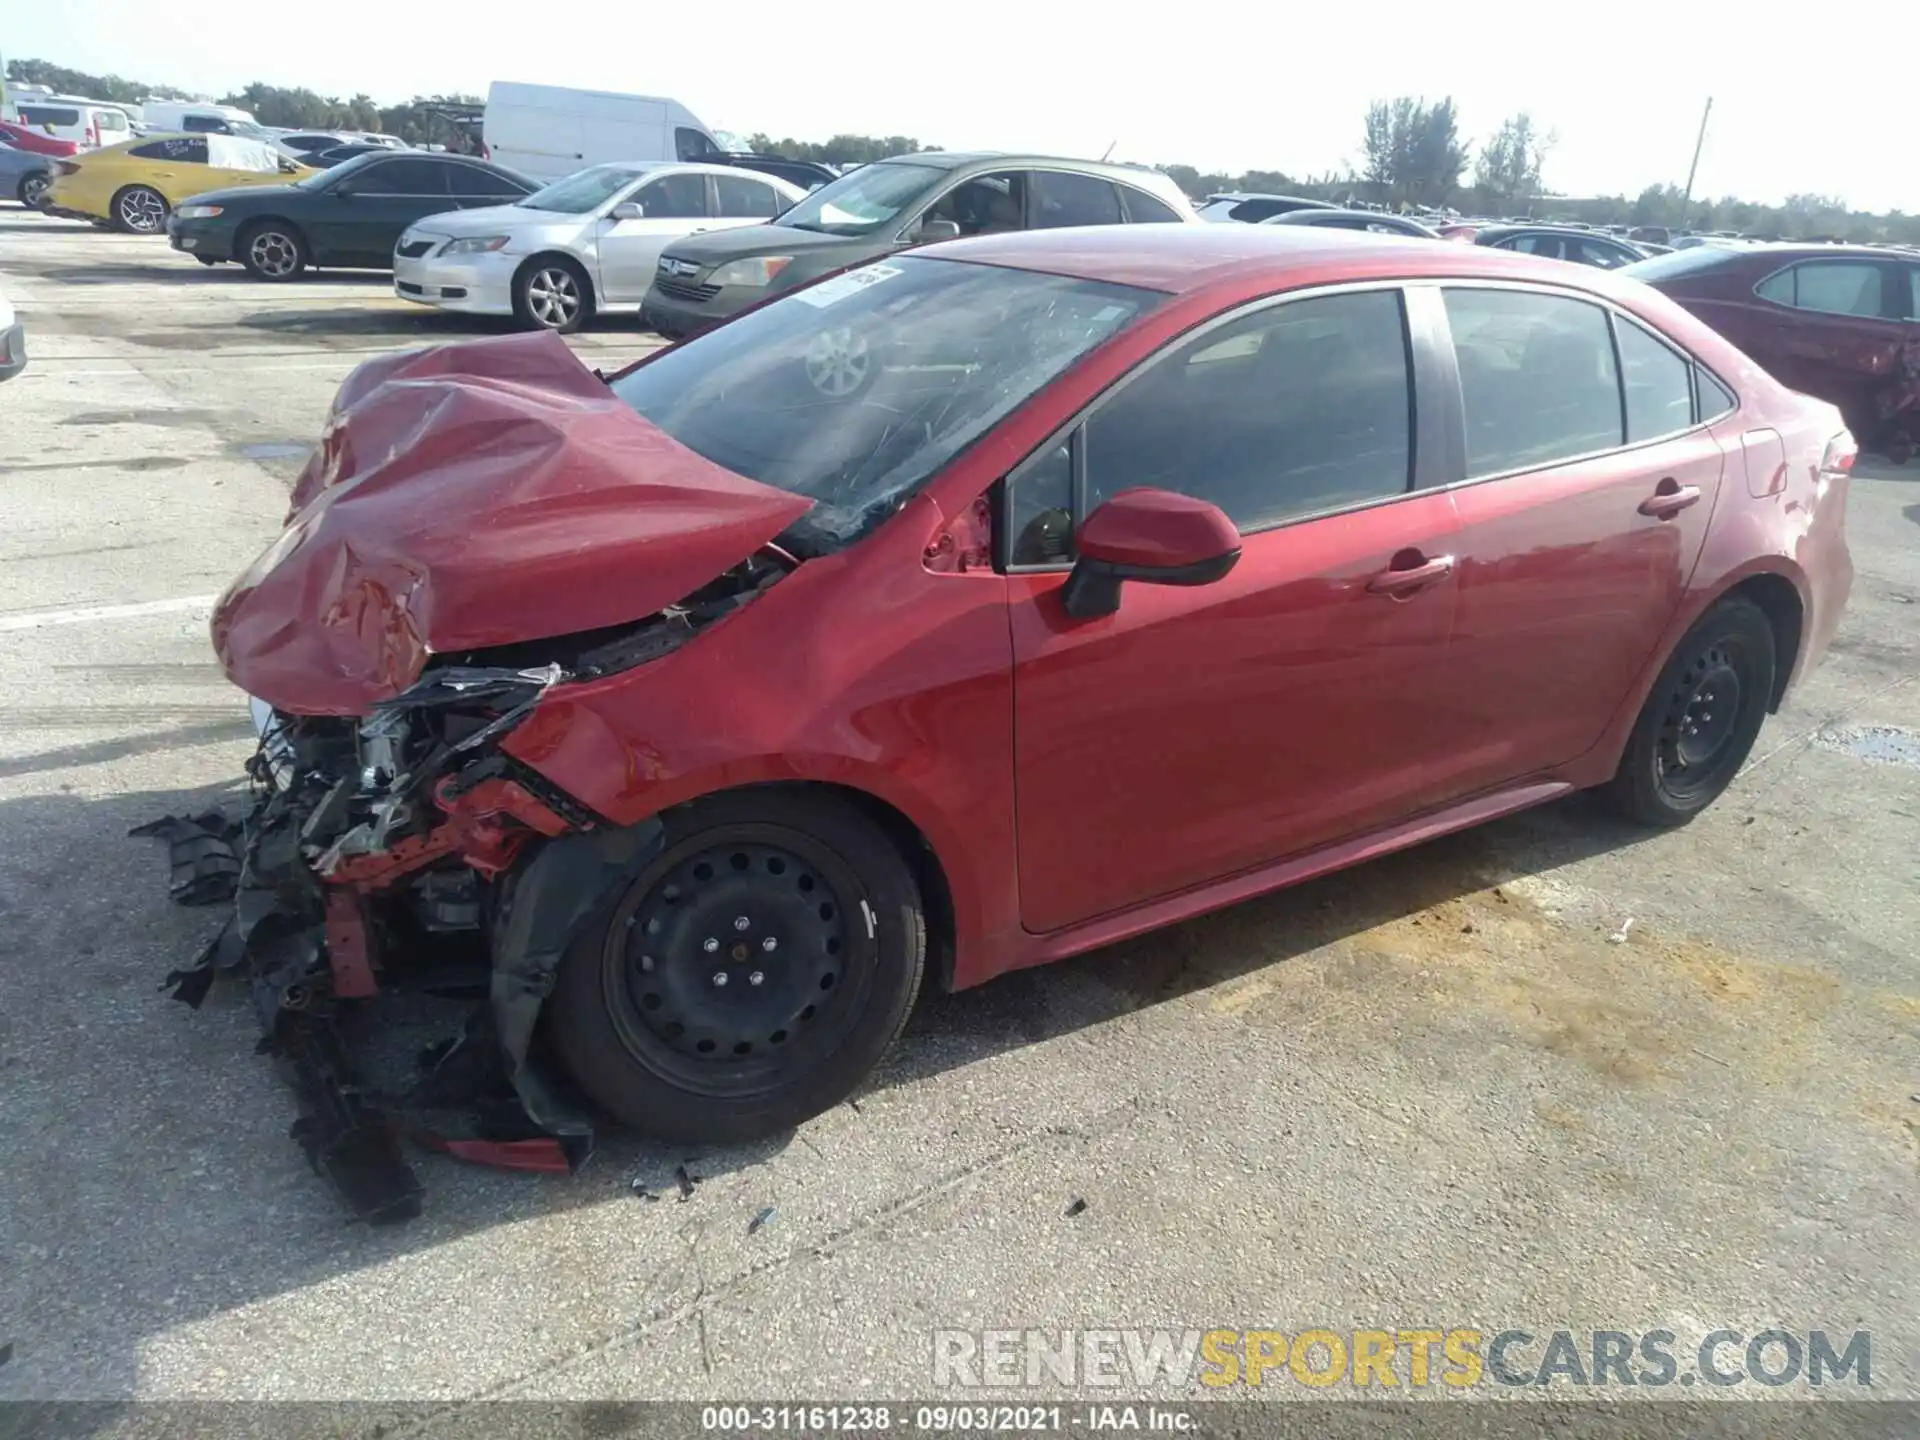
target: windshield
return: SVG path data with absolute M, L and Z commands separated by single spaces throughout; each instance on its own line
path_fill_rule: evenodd
M 737 474 L 813 499 L 817 503 L 784 537 L 796 554 L 815 557 L 854 541 L 894 512 L 949 460 L 1078 359 L 1164 299 L 1160 292 L 1012 269 L 922 258 L 899 258 L 853 270 L 787 296 L 660 354 L 611 384 L 615 395 L 680 443 Z
M 838 235 L 864 235 L 895 220 L 912 201 L 948 172 L 933 167 L 901 163 L 881 162 L 867 165 L 816 190 L 781 216 L 775 224 Z
M 541 189 L 514 203 L 525 208 L 567 214 L 584 214 L 603 204 L 647 172 L 631 166 L 601 165 L 579 171 Z

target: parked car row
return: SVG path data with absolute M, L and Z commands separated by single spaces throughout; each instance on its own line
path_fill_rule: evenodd
M 168 233 L 173 247 L 209 265 L 236 261 L 262 281 L 291 281 L 311 267 L 391 269 L 398 298 L 455 312 L 513 318 L 522 326 L 570 332 L 606 310 L 637 310 L 644 324 L 673 339 L 690 335 L 812 280 L 938 240 L 999 232 L 1116 224 L 1219 223 L 1443 240 L 1633 274 L 1699 312 L 1787 383 L 1837 404 L 1861 440 L 1903 461 L 1920 447 L 1920 258 L 1902 250 L 1747 243 L 1735 237 L 1671 236 L 1673 249 L 1588 226 L 1448 220 L 1438 230 L 1413 217 L 1280 195 L 1220 193 L 1196 209 L 1164 173 L 1135 166 L 1037 156 L 930 152 L 889 158 L 818 183 L 815 162 L 789 162 L 814 189 L 750 167 L 716 146 L 706 161 L 644 159 L 588 165 L 546 185 L 491 160 L 361 142 L 358 153 L 331 161 L 330 132 L 301 132 L 275 145 L 223 133 L 157 136 L 66 157 L 0 147 L 0 185 L 22 203 L 105 221 L 133 233 Z M 854 389 L 868 381 L 872 358 L 848 353 L 821 356 L 822 383 Z M 657 129 L 635 142 L 644 148 L 685 147 L 691 118 L 661 101 Z M 556 126 L 555 110 L 529 124 Z

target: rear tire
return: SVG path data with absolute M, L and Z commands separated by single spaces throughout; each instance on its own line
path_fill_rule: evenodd
M 34 171 L 22 176 L 16 188 L 16 199 L 28 209 L 39 210 L 43 204 L 51 185 L 51 180 L 45 171 Z
M 1618 771 L 1602 792 L 1608 804 L 1629 819 L 1651 827 L 1674 827 L 1688 823 L 1723 793 L 1742 767 L 1764 722 L 1774 689 L 1776 652 L 1773 630 L 1765 613 L 1751 601 L 1732 595 L 1715 604 L 1682 638 L 1650 691 L 1625 748 Z
M 159 234 L 165 232 L 170 207 L 164 196 L 148 185 L 130 185 L 116 193 L 111 203 L 111 223 L 125 234 Z
M 665 846 L 601 921 L 582 933 L 562 963 L 546 1018 L 556 1051 L 584 1092 L 637 1132 L 678 1143 L 738 1143 L 788 1129 L 848 1098 L 899 1035 L 920 987 L 928 944 L 922 900 L 912 872 L 892 842 L 854 806 L 837 797 L 769 788 L 718 794 L 665 815 Z
M 535 330 L 546 329 L 562 334 L 574 333 L 593 317 L 595 306 L 591 282 L 583 268 L 564 256 L 542 255 L 527 262 L 514 277 L 512 293 L 513 312 L 521 328 Z
M 309 252 L 304 238 L 296 228 L 282 221 L 266 220 L 252 223 L 236 238 L 235 253 L 246 270 L 257 279 L 273 283 L 284 283 L 298 279 L 309 265 Z

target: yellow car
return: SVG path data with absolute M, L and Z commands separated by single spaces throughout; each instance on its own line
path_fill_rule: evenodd
M 43 205 L 47 211 L 106 221 L 126 233 L 163 234 L 172 209 L 190 196 L 216 189 L 257 184 L 278 184 L 318 172 L 286 157 L 265 142 L 237 136 L 214 134 L 152 135 L 56 161 L 56 177 Z

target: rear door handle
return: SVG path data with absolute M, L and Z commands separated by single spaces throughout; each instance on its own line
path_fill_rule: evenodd
M 1680 485 L 1670 477 L 1660 481 L 1654 493 L 1639 505 L 1638 510 L 1640 514 L 1660 519 L 1670 518 L 1699 501 L 1702 493 L 1698 487 Z
M 1448 554 L 1403 568 L 1391 568 L 1377 574 L 1368 581 L 1367 588 L 1370 593 L 1394 596 L 1409 594 L 1446 578 L 1454 571 L 1455 558 Z

